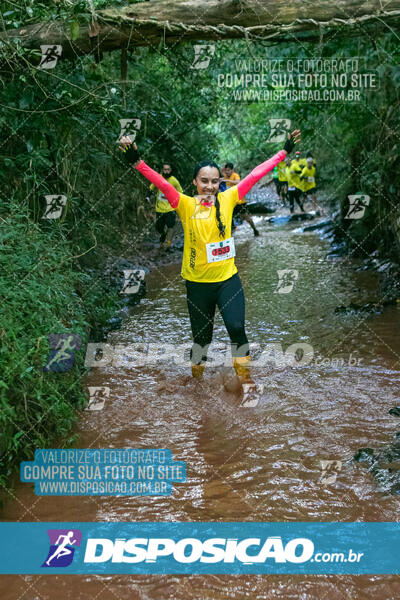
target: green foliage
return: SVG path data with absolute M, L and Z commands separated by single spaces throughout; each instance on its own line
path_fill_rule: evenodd
M 1 438 L 0 453 L 2 458 L 1 479 L 3 484 L 14 468 L 16 459 L 31 458 L 34 449 L 55 440 L 57 444 L 67 435 L 76 418 L 76 408 L 81 408 L 85 402 L 81 382 L 85 349 L 90 323 L 100 322 L 109 317 L 112 301 L 115 307 L 115 298 L 109 293 L 107 302 L 102 301 L 106 289 L 103 283 L 75 269 L 70 258 L 70 249 L 65 233 L 65 227 L 53 223 L 45 230 L 27 219 L 23 209 L 14 200 L 3 207 L 1 218 L 0 255 L 0 293 L 2 300 L 0 307 L 0 397 L 1 403 L 0 418 Z M 73 369 L 64 373 L 42 372 L 49 354 L 49 344 L 46 336 L 52 333 L 74 333 L 82 336 L 82 351 L 77 351 Z
M 5 29 L 19 28 L 36 22 L 56 20 L 63 20 L 70 23 L 77 21 L 82 24 L 89 21 L 91 17 L 91 3 L 95 11 L 112 7 L 114 6 L 121 7 L 149 0 L 90 0 L 49 0 L 25 0 L 19 3 L 8 0 L 0 0 L 0 11 L 2 15 Z
M 37 225 L 29 224 L 21 209 L 10 204 L 7 218 L 2 223 L 0 266 L 2 277 L 0 282 L 2 302 L 0 307 L 1 331 L 2 340 L 0 357 L 1 389 L 2 410 L 0 416 L 2 433 L 1 452 L 3 459 L 3 474 L 9 475 L 16 455 L 23 457 L 55 435 L 64 435 L 73 423 L 74 417 L 73 406 L 82 401 L 79 386 L 79 369 L 78 364 L 67 376 L 56 379 L 55 375 L 41 373 L 41 367 L 45 364 L 48 353 L 48 344 L 45 337 L 47 333 L 72 331 L 83 334 L 87 325 L 84 319 L 80 301 L 72 287 L 80 277 L 59 265 L 68 252 L 67 244 L 56 230 L 43 235 Z

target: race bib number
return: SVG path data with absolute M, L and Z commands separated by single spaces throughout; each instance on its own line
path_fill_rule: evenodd
M 220 242 L 215 242 L 206 244 L 207 258 L 208 263 L 225 260 L 235 257 L 235 251 L 234 238 L 232 237 L 227 239 Z
M 289 186 L 288 189 L 290 191 L 294 191 L 296 188 L 293 186 Z
M 159 197 L 159 201 L 168 203 L 168 199 L 166 197 L 163 193 L 160 193 Z
M 314 177 L 307 177 L 307 181 L 310 183 L 314 182 L 315 181 Z

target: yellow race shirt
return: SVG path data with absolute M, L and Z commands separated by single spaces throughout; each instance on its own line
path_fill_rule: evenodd
M 226 181 L 227 188 L 229 188 L 235 185 L 240 181 L 240 177 L 238 173 L 234 172 L 233 172 L 229 178 L 228 177 L 224 177 L 224 178 Z
M 307 191 L 315 187 L 316 187 L 315 178 L 315 172 L 316 170 L 314 164 L 310 169 L 307 165 L 305 168 L 304 167 L 300 177 L 306 177 L 307 179 L 302 180 L 303 187 L 303 191 Z
M 292 165 L 296 164 L 297 165 L 297 169 L 303 170 L 303 169 L 307 164 L 306 158 L 302 158 L 296 159 L 297 158 L 293 159 Z M 300 172 L 299 174 L 298 181 L 295 174 L 295 182 L 296 180 L 295 186 L 299 189 L 304 192 L 305 191 L 304 186 L 304 181 L 299 179 L 301 174 Z
M 301 168 L 305 168 L 303 167 L 307 166 L 307 162 L 306 158 L 300 158 L 299 160 L 295 159 L 298 163 Z
M 277 167 L 278 173 L 278 177 L 279 181 L 285 182 L 287 181 L 286 168 L 286 164 L 284 160 L 279 163 L 278 163 Z
M 286 168 L 286 172 L 288 184 L 288 187 L 295 187 L 303 191 L 303 187 L 302 186 L 303 182 L 299 180 L 302 169 L 299 165 L 297 160 L 293 159 L 290 166 Z
M 150 188 L 152 190 L 157 190 L 156 203 L 155 208 L 157 212 L 162 213 L 166 213 L 174 210 L 169 203 L 167 199 L 161 191 L 157 189 L 155 185 L 151 183 Z M 171 176 L 166 180 L 181 193 L 183 193 L 182 187 L 179 182 L 174 176 Z
M 228 248 L 232 249 L 233 242 L 225 241 L 231 239 L 231 233 L 232 215 L 235 205 L 244 202 L 239 199 L 237 187 L 234 186 L 218 194 L 220 205 L 221 220 L 225 227 L 225 234 L 223 238 L 220 237 L 216 216 L 216 210 L 215 205 L 208 207 L 201 204 L 198 198 L 180 194 L 179 203 L 176 210 L 181 220 L 184 232 L 184 244 L 181 274 L 184 279 L 197 282 L 218 282 L 226 280 L 237 273 L 234 257 L 210 262 L 210 256 L 211 249 L 215 243 L 219 247 L 212 252 L 223 251 Z M 207 254 L 207 244 L 211 244 Z

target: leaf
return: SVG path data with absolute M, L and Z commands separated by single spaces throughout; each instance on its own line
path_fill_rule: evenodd
M 34 367 L 32 366 L 28 367 L 23 373 L 21 373 L 20 377 L 22 380 L 25 376 L 27 374 L 33 371 Z
M 70 30 L 70 36 L 72 41 L 76 40 L 79 36 L 79 29 L 80 31 L 79 23 L 78 21 L 74 21 L 71 23 Z

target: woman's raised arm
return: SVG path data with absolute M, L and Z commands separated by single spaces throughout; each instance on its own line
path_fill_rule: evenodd
M 147 165 L 144 161 L 140 159 L 136 143 L 132 144 L 131 139 L 127 136 L 120 139 L 120 149 L 124 152 L 128 162 L 133 163 L 136 169 L 162 192 L 166 197 L 172 208 L 176 209 L 179 203 L 180 194 L 176 189 L 157 172 Z
M 289 136 L 284 145 L 284 149 L 280 151 L 267 160 L 256 167 L 243 179 L 237 184 L 239 199 L 245 198 L 245 196 L 257 182 L 283 160 L 294 148 L 294 144 L 300 141 L 300 130 L 294 130 Z

